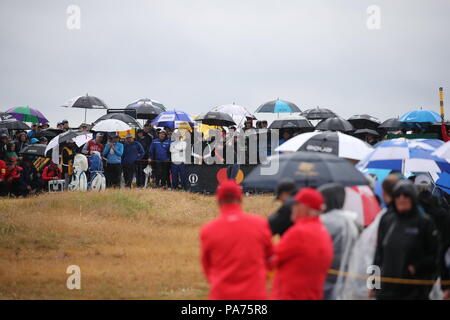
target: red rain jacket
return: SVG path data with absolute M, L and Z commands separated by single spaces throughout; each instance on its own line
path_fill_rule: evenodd
M 42 180 L 44 181 L 48 181 L 52 180 L 56 177 L 58 177 L 58 179 L 61 179 L 62 177 L 62 172 L 58 167 L 54 168 L 51 168 L 50 166 L 46 166 L 48 167 L 45 167 L 43 172 L 42 175 Z
M 243 212 L 239 204 L 228 204 L 220 207 L 220 216 L 205 225 L 200 231 L 201 245 L 201 260 L 204 272 L 210 285 L 209 299 L 229 300 L 233 299 L 242 300 L 267 299 L 266 285 L 267 273 L 269 266 L 269 259 L 272 255 L 271 232 L 267 220 L 258 216 L 249 215 Z
M 275 248 L 275 265 L 277 269 L 275 275 L 272 291 L 272 298 L 279 300 L 319 300 L 323 299 L 324 287 L 324 283 L 333 258 L 333 246 L 331 237 L 318 217 L 299 218 L 295 224 L 284 233 L 279 243 Z
M 21 176 L 22 168 L 18 166 L 15 166 L 11 169 L 6 168 L 5 181 L 8 183 L 6 184 L 10 184 L 12 183 L 14 179 L 19 179 Z
M 2 160 L 0 160 L 0 179 L 4 179 L 6 174 L 7 168 L 6 163 Z

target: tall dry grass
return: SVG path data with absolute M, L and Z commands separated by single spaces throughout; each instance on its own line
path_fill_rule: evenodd
M 201 299 L 207 296 L 208 287 L 200 268 L 198 233 L 201 225 L 218 214 L 214 197 L 180 192 L 151 190 L 110 190 L 103 193 L 70 193 L 48 194 L 26 199 L 0 199 L 0 299 Z M 251 196 L 244 199 L 244 209 L 250 212 L 267 215 L 275 210 L 276 205 L 269 196 Z M 66 286 L 66 268 L 73 264 L 81 267 L 81 290 L 68 290 Z

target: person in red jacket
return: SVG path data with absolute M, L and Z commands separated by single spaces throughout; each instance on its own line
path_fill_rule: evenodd
M 218 185 L 216 195 L 220 209 L 220 216 L 203 226 L 200 233 L 201 245 L 201 260 L 204 272 L 210 285 L 209 299 L 232 300 L 244 300 L 267 299 L 266 282 L 270 259 L 272 255 L 271 231 L 267 222 L 263 217 L 255 216 L 244 213 L 241 208 L 242 196 L 241 187 L 233 180 L 226 180 Z
M 17 162 L 16 158 L 10 158 L 7 162 L 7 166 L 5 175 L 4 179 L 5 179 L 7 189 L 12 195 L 17 196 L 25 196 L 29 193 L 22 178 L 22 173 L 23 169 L 19 166 L 17 166 Z
M 51 161 L 49 165 L 45 167 L 43 172 L 42 175 L 42 180 L 46 185 L 48 189 L 48 182 L 52 180 L 55 180 L 62 179 L 62 172 L 60 168 L 54 163 Z
M 0 196 L 6 195 L 7 191 L 5 180 L 5 177 L 7 168 L 6 163 L 2 160 L 0 158 Z
M 324 291 L 324 285 L 328 271 L 331 265 L 333 256 L 333 245 L 331 237 L 319 218 L 320 214 L 323 210 L 324 202 L 323 196 L 316 190 L 309 188 L 304 188 L 295 195 L 295 202 L 292 208 L 292 214 L 291 218 L 294 223 L 283 235 L 280 241 L 274 250 L 274 263 L 277 269 L 274 278 L 272 290 L 272 298 L 279 300 L 319 300 L 323 299 Z

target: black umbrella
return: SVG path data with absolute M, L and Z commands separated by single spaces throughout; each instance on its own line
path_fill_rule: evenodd
M 85 96 L 78 96 L 71 99 L 62 106 L 63 107 L 74 108 L 78 108 L 85 109 L 85 117 L 84 121 L 86 124 L 86 113 L 87 109 L 108 109 L 108 107 L 100 98 L 86 94 Z
M 377 136 L 381 135 L 377 132 L 377 131 L 369 129 L 359 129 L 354 132 L 355 135 L 366 134 L 371 134 Z
M 273 121 L 269 127 L 269 129 L 297 129 L 314 128 L 310 121 L 303 117 L 287 117 L 285 118 L 284 118 Z
M 354 130 L 354 129 L 351 123 L 344 119 L 339 117 L 333 117 L 335 118 L 330 118 L 322 120 L 316 127 L 317 130 L 330 131 L 335 131 L 348 132 Z
M 236 125 L 236 124 L 233 119 L 230 115 L 222 112 L 210 111 L 206 113 L 199 116 L 195 119 L 195 121 L 200 122 L 207 125 L 222 126 L 232 126 Z
M 151 120 L 155 118 L 159 114 L 165 111 L 166 111 L 166 109 L 164 105 L 158 102 L 154 101 L 150 99 L 141 99 L 137 101 L 130 104 L 125 108 L 130 109 L 132 109 L 136 110 L 136 118 L 139 119 L 144 119 Z
M 27 124 L 19 120 L 17 120 L 14 118 L 11 118 L 7 119 L 0 121 L 0 128 L 5 128 L 9 130 L 27 130 L 31 129 Z
M 393 131 L 401 129 L 405 127 L 404 123 L 398 120 L 400 119 L 396 118 L 390 118 L 381 123 L 378 127 L 378 128 L 388 130 L 388 131 L 391 130 Z
M 94 124 L 96 124 L 101 121 L 109 119 L 114 119 L 122 121 L 129 125 L 130 127 L 135 128 L 141 128 L 140 124 L 132 117 L 131 116 L 124 113 L 109 113 L 103 116 L 102 116 L 95 121 Z
M 380 124 L 380 120 L 367 114 L 362 114 L 360 115 L 354 115 L 347 120 L 352 124 L 355 129 L 369 129 L 376 130 Z
M 270 157 L 268 164 L 259 165 L 251 172 L 243 182 L 243 186 L 248 189 L 258 191 L 274 191 L 279 182 L 285 179 L 290 179 L 294 180 L 298 187 L 318 187 L 326 183 L 334 182 L 347 186 L 367 185 L 368 182 L 363 174 L 359 171 L 348 161 L 331 154 L 304 151 Z
M 43 137 L 44 137 L 50 140 L 62 133 L 65 131 L 61 129 L 57 129 L 49 128 L 50 129 L 46 129 L 39 132 L 36 137 L 38 138 Z
M 317 107 L 318 108 L 313 108 L 304 111 L 300 114 L 310 120 L 319 120 L 337 117 L 337 116 L 334 112 L 329 109 L 325 108 L 321 108 Z
M 51 151 L 47 151 L 47 156 L 45 152 L 47 145 L 41 144 L 32 144 L 24 147 L 19 153 L 19 154 L 24 155 L 32 155 L 42 157 L 51 157 Z
M 14 119 L 12 116 L 13 115 L 7 114 L 9 113 L 0 112 L 0 121 L 1 121 L 13 118 Z

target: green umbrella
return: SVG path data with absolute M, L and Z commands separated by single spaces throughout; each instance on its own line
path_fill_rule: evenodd
M 42 113 L 35 109 L 31 108 L 28 106 L 18 106 L 20 107 L 15 107 L 10 109 L 6 112 L 16 119 L 24 122 L 39 123 L 47 123 L 49 122 Z

